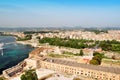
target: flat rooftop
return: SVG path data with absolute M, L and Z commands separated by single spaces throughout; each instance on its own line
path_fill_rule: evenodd
M 115 67 L 117 68 L 113 67 L 105 67 L 93 65 L 88 64 L 78 63 L 73 61 L 69 61 L 60 59 L 52 58 L 46 58 L 42 61 L 51 62 L 49 63 L 54 63 L 64 65 L 76 67 L 84 68 L 94 70 L 100 71 L 113 73 L 118 74 L 120 74 L 120 68 Z

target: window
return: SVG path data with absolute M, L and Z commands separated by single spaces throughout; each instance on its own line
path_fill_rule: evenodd
M 83 72 L 81 72 L 81 75 L 83 75 Z
M 85 76 L 87 76 L 87 73 L 85 73 Z

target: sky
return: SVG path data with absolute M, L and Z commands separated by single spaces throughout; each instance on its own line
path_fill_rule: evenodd
M 76 26 L 89 27 L 120 27 L 120 0 L 0 0 L 0 27 L 65 27 L 63 26 L 72 27 Z

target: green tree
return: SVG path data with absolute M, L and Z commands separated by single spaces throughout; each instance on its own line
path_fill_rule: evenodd
M 90 59 L 90 64 L 97 65 L 99 65 L 99 61 L 98 61 L 94 59 L 92 59 L 91 61 Z
M 84 54 L 82 48 L 80 51 L 80 56 L 83 56 Z
M 5 80 L 5 78 L 4 77 L 0 77 L 0 80 Z
M 100 65 L 103 57 L 104 57 L 104 54 L 96 52 L 94 52 L 93 55 L 94 56 L 90 62 L 90 64 L 96 65 Z
M 20 79 L 21 77 L 21 80 L 38 80 L 37 75 L 35 71 L 36 70 L 29 70 L 25 72 L 25 74 L 21 75 Z
M 95 56 L 91 59 L 96 60 L 97 60 L 100 66 L 102 58 L 98 55 L 97 55 Z
M 1 78 L 0 78 L 0 80 L 5 80 Z
M 94 51 L 93 56 L 99 55 L 101 53 L 97 52 L 95 52 Z

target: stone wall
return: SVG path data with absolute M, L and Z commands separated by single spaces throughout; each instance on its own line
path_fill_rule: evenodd
M 41 61 L 41 66 L 42 68 L 51 69 L 59 72 L 63 72 L 69 74 L 74 74 L 86 77 L 91 78 L 97 79 L 100 80 L 120 80 L 120 74 L 118 74 L 112 73 L 108 71 L 108 72 L 97 70 L 90 69 L 86 68 L 79 67 L 64 65 L 58 64 L 51 61 L 49 62 L 45 61 Z
M 26 66 L 26 62 L 24 61 L 23 61 L 17 65 L 12 67 L 12 68 L 7 69 L 3 71 L 3 75 L 5 78 L 9 78 L 16 75 L 18 73 L 22 72 L 25 66 Z

